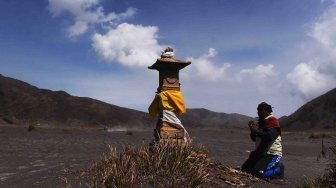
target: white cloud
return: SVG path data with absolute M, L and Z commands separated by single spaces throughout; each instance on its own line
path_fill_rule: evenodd
M 276 72 L 274 70 L 274 65 L 270 64 L 260 64 L 253 68 L 246 69 L 242 69 L 236 76 L 237 85 L 247 90 L 260 93 L 268 93 L 269 88 L 274 88 L 271 90 L 277 90 L 281 84 L 278 79 Z
M 257 81 L 261 81 L 276 75 L 273 69 L 275 67 L 271 64 L 265 65 L 259 65 L 252 69 L 243 69 L 237 74 L 232 71 L 229 71 L 233 64 L 227 63 L 218 64 L 213 61 L 213 58 L 217 56 L 217 52 L 214 48 L 210 48 L 206 54 L 203 54 L 196 58 L 194 57 L 188 57 L 186 61 L 190 61 L 193 63 L 185 70 L 183 70 L 183 76 L 187 78 L 193 78 L 195 77 L 203 79 L 201 80 L 214 81 L 224 81 L 222 80 L 228 81 L 232 83 L 240 84 L 245 83 L 241 80 L 247 81 L 248 80 Z
M 115 25 L 116 23 L 134 15 L 136 13 L 136 9 L 132 8 L 128 8 L 125 12 L 117 14 L 113 12 L 106 14 L 104 12 L 104 8 L 99 4 L 99 0 L 49 0 L 49 10 L 55 17 L 59 16 L 63 13 L 68 13 L 73 16 L 74 20 L 74 24 L 67 28 L 68 35 L 71 37 L 75 37 L 85 33 L 88 30 L 89 26 L 93 26 L 97 24 L 102 24 Z
M 149 26 L 135 25 L 127 23 L 120 24 L 121 21 L 130 17 L 136 14 L 136 8 L 128 8 L 125 12 L 117 14 L 113 12 L 106 14 L 104 13 L 104 9 L 100 4 L 100 0 L 49 0 L 49 10 L 55 17 L 68 12 L 75 22 L 66 29 L 68 36 L 72 38 L 84 34 L 91 27 L 95 27 L 99 24 L 102 28 L 107 30 L 106 34 L 94 33 L 92 37 L 92 46 L 99 57 L 109 62 L 116 62 L 128 66 L 147 66 L 153 63 L 160 53 L 163 48 L 158 42 L 157 37 L 158 27 L 154 26 Z
M 76 21 L 74 25 L 70 26 L 67 30 L 68 33 L 70 37 L 74 37 L 82 34 L 86 32 L 88 28 L 88 23 L 83 21 L 79 21 L 81 20 L 77 21 Z
M 255 80 L 261 80 L 271 76 L 274 76 L 275 74 L 275 72 L 273 70 L 274 66 L 271 64 L 267 64 L 269 65 L 258 65 L 253 69 L 243 69 L 240 71 L 240 75 L 243 76 L 247 76 Z
M 302 63 L 296 66 L 287 76 L 287 78 L 294 87 L 292 92 L 301 95 L 305 100 L 309 100 L 335 87 L 336 79 L 335 77 L 336 73 L 336 4 L 332 4 L 317 20 L 317 21 L 313 23 L 310 29 L 307 33 L 313 40 L 311 49 L 312 49 L 309 63 Z
M 331 74 L 336 73 L 336 1 L 330 8 L 326 10 L 318 20 L 318 21 L 313 24 L 310 32 L 308 32 L 308 35 L 312 37 L 316 42 L 316 49 L 319 62 L 319 69 L 324 72 L 333 73 Z
M 187 60 L 192 62 L 192 66 L 191 66 L 184 72 L 184 76 L 189 77 L 196 77 L 201 78 L 205 80 L 208 80 L 213 81 L 226 79 L 226 70 L 232 66 L 228 63 L 224 63 L 220 65 L 216 65 L 211 59 L 217 55 L 217 51 L 213 48 L 209 48 L 208 53 L 202 55 L 197 58 L 192 57 L 188 57 Z
M 158 28 L 155 26 L 146 26 L 125 23 L 118 25 L 115 29 L 111 29 L 104 35 L 97 33 L 93 35 L 92 39 L 93 43 L 92 45 L 97 54 L 102 58 L 107 61 L 112 62 L 116 61 L 124 65 L 129 66 L 147 66 L 154 63 L 154 62 L 160 53 L 164 46 L 159 45 L 157 40 L 157 36 Z
M 303 97 L 307 99 L 312 99 L 310 98 L 314 97 L 322 92 L 324 92 L 329 88 L 332 83 L 332 78 L 329 76 L 320 72 L 310 65 L 305 63 L 301 63 L 294 68 L 294 70 L 287 75 L 287 78 L 290 82 L 291 83 L 297 87 L 297 89 Z
M 308 35 L 312 37 L 317 42 L 325 49 L 323 50 L 328 50 L 328 51 L 331 55 L 336 56 L 336 3 L 333 5 L 325 11 L 317 21 L 317 22 L 313 23 L 311 29 L 308 33 Z
M 61 14 L 63 12 L 69 12 L 73 14 L 74 15 L 78 15 L 83 14 L 86 10 L 87 9 L 93 6 L 95 6 L 100 2 L 97 0 L 71 0 L 73 1 L 65 0 L 48 0 L 49 2 L 49 9 L 51 13 L 55 16 L 57 16 Z

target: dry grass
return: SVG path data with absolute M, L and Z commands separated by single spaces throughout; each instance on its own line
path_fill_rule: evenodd
M 180 145 L 170 142 L 166 142 L 150 147 L 137 148 L 129 146 L 125 147 L 120 153 L 115 148 L 111 147 L 108 153 L 102 156 L 102 157 L 99 161 L 92 164 L 87 169 L 82 172 L 80 177 L 91 187 L 176 187 L 199 187 L 210 181 L 210 175 L 207 166 L 210 164 L 206 157 L 199 157 L 198 153 L 194 151 L 192 147 L 188 145 Z
M 334 146 L 330 148 L 330 150 L 332 154 L 331 162 L 328 169 L 326 171 L 323 175 L 319 177 L 314 180 L 308 180 L 303 183 L 300 187 L 305 188 L 323 188 L 327 187 L 336 188 L 336 145 L 334 145 Z
M 238 170 L 227 167 L 218 162 L 214 162 L 209 158 L 207 153 L 203 148 L 199 147 L 195 148 L 186 144 L 177 144 L 173 142 L 162 142 L 162 143 L 146 147 L 136 147 L 128 146 L 119 151 L 115 147 L 110 147 L 108 152 L 102 156 L 99 160 L 94 162 L 82 171 L 70 174 L 66 178 L 62 178 L 66 187 L 91 187 L 95 188 L 102 187 L 108 188 L 115 187 L 168 187 L 172 188 L 177 187 L 223 187 L 223 185 L 232 186 L 270 185 L 264 181 Z

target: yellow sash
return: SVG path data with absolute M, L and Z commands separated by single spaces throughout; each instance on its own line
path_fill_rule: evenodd
M 154 117 L 160 114 L 164 110 L 168 110 L 173 112 L 178 115 L 183 115 L 186 111 L 186 109 L 182 93 L 179 91 L 171 90 L 167 90 L 156 94 L 154 99 L 148 109 L 150 116 Z

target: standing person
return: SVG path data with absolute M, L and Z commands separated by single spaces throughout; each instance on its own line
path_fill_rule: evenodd
M 253 121 L 249 121 L 248 125 L 250 129 L 250 135 L 251 139 L 255 142 L 256 149 L 250 153 L 249 157 L 246 161 L 242 166 L 242 171 L 252 174 L 263 179 L 284 178 L 284 166 L 280 162 L 282 155 L 281 135 L 281 131 L 279 122 L 272 114 L 272 106 L 265 102 L 261 102 L 258 106 L 257 110 L 259 118 L 257 126 Z

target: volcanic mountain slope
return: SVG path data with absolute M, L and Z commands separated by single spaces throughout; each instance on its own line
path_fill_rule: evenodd
M 283 127 L 292 130 L 297 130 L 320 129 L 325 129 L 336 130 L 336 88 L 318 97 L 307 103 L 301 107 L 295 112 L 291 115 L 284 119 L 282 122 Z
M 97 100 L 85 97 L 78 97 L 72 96 L 63 91 L 54 91 L 38 88 L 22 81 L 0 75 L 0 124 L 7 123 L 30 123 L 53 124 L 62 124 L 66 126 L 71 125 L 91 125 L 89 126 L 99 125 L 113 127 L 111 126 L 150 128 L 155 128 L 156 119 L 149 119 L 148 114 L 144 112 L 121 107 L 102 102 Z M 188 109 L 186 115 L 181 118 L 182 122 L 186 128 L 240 128 L 247 125 L 245 123 L 253 118 L 238 114 L 230 114 L 213 112 L 205 109 Z
M 72 96 L 63 91 L 52 91 L 38 88 L 21 81 L 0 75 L 0 114 L 2 121 L 5 121 L 9 123 L 43 123 L 54 124 L 77 125 L 92 125 L 115 126 L 147 126 L 152 124 L 146 113 L 105 103 L 100 101 L 89 98 Z
M 247 126 L 247 122 L 254 119 L 254 118 L 239 114 L 233 113 L 231 114 L 214 112 L 206 109 L 200 109 L 188 109 L 186 115 L 181 118 L 182 122 L 183 122 L 187 125 L 184 125 L 189 127 L 206 128 L 246 128 Z

